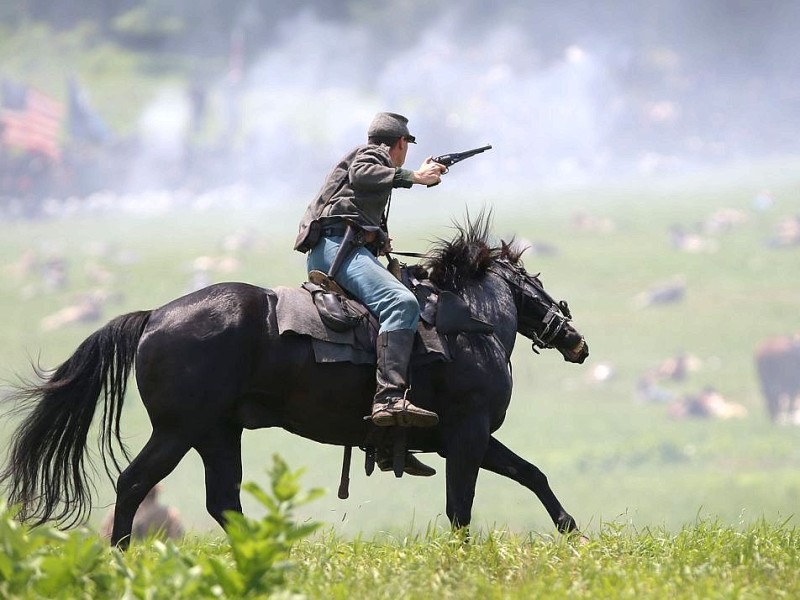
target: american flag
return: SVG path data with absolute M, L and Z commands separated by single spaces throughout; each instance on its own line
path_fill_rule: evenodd
M 40 153 L 56 161 L 60 161 L 59 135 L 65 109 L 61 103 L 34 88 L 3 85 L 3 101 L 0 113 L 0 143 L 5 146 L 31 152 Z M 11 92 L 11 87 L 17 87 Z

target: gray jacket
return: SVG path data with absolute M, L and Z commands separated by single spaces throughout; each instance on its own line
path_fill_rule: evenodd
M 381 227 L 381 218 L 394 188 L 399 187 L 411 188 L 413 184 L 412 171 L 393 166 L 387 146 L 368 144 L 357 147 L 342 158 L 329 174 L 316 197 L 309 205 L 299 225 L 299 231 L 294 248 L 299 251 L 307 252 L 318 242 L 320 228 L 348 220 L 368 230 L 375 230 Z

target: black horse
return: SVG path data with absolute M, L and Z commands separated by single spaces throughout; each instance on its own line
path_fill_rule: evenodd
M 7 464 L 0 476 L 10 504 L 20 506 L 19 519 L 37 525 L 51 520 L 66 528 L 86 520 L 93 501 L 85 463 L 86 440 L 101 396 L 103 408 L 98 442 L 107 474 L 116 478 L 116 508 L 111 543 L 127 546 L 136 509 L 152 487 L 167 476 L 191 449 L 197 450 L 204 464 L 207 512 L 223 526 L 225 510 L 240 511 L 242 429 L 277 427 L 318 442 L 344 446 L 363 446 L 372 426 L 367 420 L 375 385 L 374 366 L 347 363 L 317 364 L 308 337 L 278 335 L 275 292 L 242 283 L 222 283 L 191 293 L 154 310 L 134 312 L 117 317 L 86 339 L 66 362 L 48 375 L 37 371 L 41 381 L 19 391 L 20 407 L 31 411 L 13 435 Z M 495 326 L 492 334 L 459 334 L 450 340 L 451 361 L 432 362 L 412 368 L 413 403 L 437 412 L 441 422 L 434 428 L 407 430 L 408 449 L 438 453 L 446 459 L 446 512 L 454 528 L 469 526 L 479 468 L 507 476 L 535 492 L 560 532 L 577 531 L 576 522 L 554 495 L 544 474 L 500 443 L 492 434 L 503 422 L 512 392 L 510 360 L 517 332 L 535 341 L 533 346 L 554 347 L 570 362 L 582 363 L 589 354 L 583 338 L 571 325 L 566 303 L 553 301 L 537 277 L 526 272 L 519 259 L 521 251 L 504 244 L 497 248 L 488 244 L 488 218 L 458 227 L 455 239 L 434 244 L 426 263 L 432 282 L 463 297 L 476 317 Z M 135 362 L 137 386 L 153 427 L 149 441 L 124 470 L 120 459 L 130 460 L 120 436 L 121 412 L 130 371 Z

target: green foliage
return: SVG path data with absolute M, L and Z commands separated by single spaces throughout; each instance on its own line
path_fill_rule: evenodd
M 2 505 L 0 512 L 0 598 L 33 598 L 121 597 L 128 598 L 246 598 L 263 597 L 280 591 L 286 587 L 286 577 L 293 567 L 290 552 L 293 546 L 315 531 L 319 524 L 311 522 L 297 524 L 294 520 L 294 509 L 319 497 L 322 491 L 314 489 L 303 493 L 299 481 L 302 471 L 290 471 L 285 461 L 276 455 L 270 473 L 270 492 L 265 491 L 255 483 L 246 483 L 243 488 L 257 499 L 267 511 L 262 519 L 251 519 L 236 513 L 229 513 L 228 547 L 213 542 L 193 543 L 186 541 L 180 544 L 152 539 L 144 543 L 135 544 L 125 553 L 111 548 L 92 531 L 82 530 L 65 533 L 46 526 L 32 529 L 15 521 L 13 512 Z
M 299 478 L 303 471 L 291 472 L 283 459 L 274 454 L 270 476 L 272 488 L 270 494 L 251 481 L 241 487 L 260 502 L 267 510 L 267 514 L 260 520 L 250 519 L 238 513 L 228 512 L 226 530 L 231 546 L 231 551 L 236 569 L 232 572 L 221 560 L 211 559 L 210 564 L 219 579 L 219 583 L 226 593 L 234 597 L 241 597 L 248 594 L 269 592 L 283 585 L 287 570 L 291 568 L 289 554 L 293 545 L 315 531 L 320 525 L 314 522 L 297 524 L 294 518 L 296 508 L 312 501 L 323 494 L 322 490 L 314 489 L 306 493 L 301 493 Z
M 84 530 L 67 534 L 48 527 L 31 529 L 14 520 L 14 513 L 2 502 L 0 511 L 0 597 L 22 597 L 33 589 L 41 597 L 59 597 L 65 589 L 102 589 L 108 584 L 108 578 L 103 572 L 103 563 L 109 551 L 96 535 Z
M 7 509 L 0 510 L 0 598 L 94 598 L 161 599 L 299 597 L 341 599 L 452 598 L 754 598 L 797 597 L 800 592 L 800 530 L 785 523 L 761 520 L 741 529 L 703 519 L 672 534 L 662 528 L 637 529 L 617 522 L 604 523 L 588 543 L 580 544 L 575 538 L 524 535 L 498 529 L 475 533 L 468 542 L 461 534 L 430 528 L 422 535 L 411 534 L 381 541 L 343 540 L 330 533 L 306 540 L 310 525 L 295 525 L 286 519 L 293 508 L 313 498 L 318 492 L 300 493 L 296 486 L 298 473 L 290 473 L 279 460 L 272 469 L 272 494 L 256 493 L 266 502 L 267 516 L 229 534 L 229 544 L 209 539 L 185 540 L 179 543 L 152 540 L 134 545 L 125 553 L 106 547 L 93 533 L 83 530 L 62 534 L 46 527 L 32 530 L 18 524 Z M 238 537 L 245 530 L 252 532 L 256 544 L 247 536 Z M 289 493 L 281 499 L 275 492 L 282 487 Z M 254 562 L 265 560 L 261 569 Z
M 154 10 L 148 10 L 148 5 L 144 4 L 132 9 L 114 19 L 114 28 L 121 32 L 144 37 L 149 36 L 155 37 L 160 36 L 167 37 L 171 34 L 175 34 L 183 30 L 183 25 L 179 18 Z

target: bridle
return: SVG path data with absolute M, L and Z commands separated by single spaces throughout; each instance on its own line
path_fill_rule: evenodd
M 545 308 L 546 312 L 542 319 L 543 329 L 539 334 L 532 330 L 528 335 L 532 340 L 532 350 L 538 354 L 540 349 L 554 348 L 554 343 L 572 317 L 567 302 L 563 300 L 557 301 L 544 289 L 537 275 L 530 275 L 520 266 L 503 257 L 496 260 L 488 270 L 508 283 L 513 292 L 522 302 L 535 301 Z M 534 295 L 525 293 L 526 286 L 534 289 Z
M 539 355 L 539 349 L 550 349 L 555 347 L 553 343 L 572 318 L 568 304 L 565 300 L 557 301 L 545 290 L 537 275 L 532 275 L 526 272 L 524 268 L 506 258 L 497 258 L 487 270 L 504 280 L 510 287 L 513 293 L 524 302 L 534 300 L 546 309 L 546 313 L 542 320 L 543 326 L 542 332 L 538 334 L 534 331 L 524 334 L 532 339 L 532 350 Z M 393 251 L 396 255 L 420 258 L 429 258 L 425 253 Z M 532 287 L 536 292 L 532 295 L 527 294 L 523 291 L 527 286 Z

